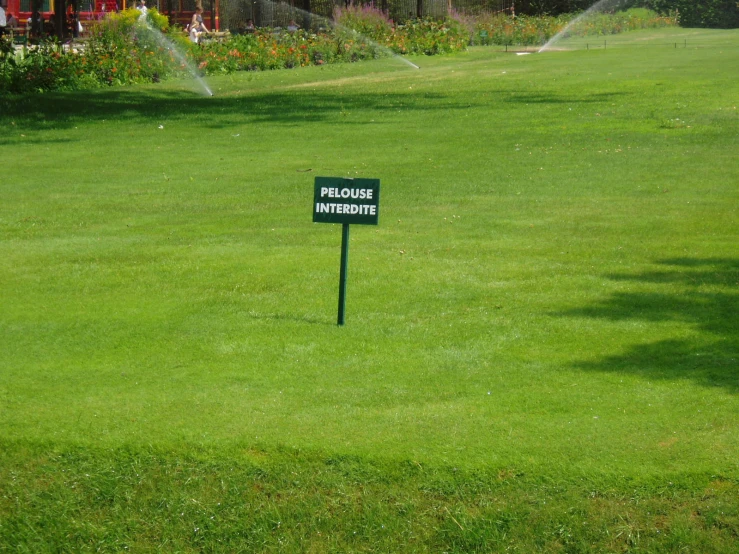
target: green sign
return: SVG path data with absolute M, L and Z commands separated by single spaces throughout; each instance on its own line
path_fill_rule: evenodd
M 341 326 L 345 323 L 346 290 L 348 270 L 348 257 L 350 224 L 378 225 L 380 183 L 380 179 L 356 179 L 336 177 L 316 177 L 314 189 L 313 222 L 322 223 L 342 223 L 342 236 L 339 287 L 339 298 L 337 324 Z
M 379 210 L 380 179 L 356 179 L 336 177 L 315 177 L 313 221 L 320 223 L 362 224 L 373 225 L 378 225 Z

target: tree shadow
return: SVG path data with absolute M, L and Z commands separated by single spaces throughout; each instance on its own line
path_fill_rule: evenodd
M 688 379 L 705 386 L 721 387 L 735 393 L 739 391 L 739 260 L 722 258 L 718 259 L 675 258 L 657 261 L 666 269 L 635 274 L 612 274 L 605 277 L 615 281 L 628 281 L 658 285 L 669 285 L 669 292 L 617 292 L 595 305 L 564 312 L 557 315 L 571 317 L 585 317 L 615 321 L 636 320 L 651 322 L 683 322 L 693 328 L 690 338 L 667 339 L 630 345 L 620 354 L 607 356 L 595 361 L 582 361 L 575 364 L 577 368 L 592 371 L 614 371 L 631 373 L 651 379 Z
M 466 95 L 461 102 L 456 94 L 405 91 L 375 93 L 344 89 L 331 92 L 325 89 L 295 88 L 256 93 L 246 91 L 235 91 L 209 96 L 185 89 L 167 88 L 132 88 L 126 88 L 7 96 L 0 98 L 0 126 L 16 126 L 26 131 L 72 128 L 82 122 L 109 121 L 166 121 L 196 119 L 199 125 L 208 128 L 228 128 L 242 124 L 266 122 L 291 126 L 323 121 L 344 113 L 409 111 L 430 113 L 463 111 L 488 104 L 483 100 Z M 617 93 L 604 93 L 581 96 L 537 93 L 521 90 L 498 90 L 502 102 L 555 104 L 611 101 Z M 356 122 L 342 121 L 349 124 L 370 124 L 365 121 Z
M 73 127 L 83 121 L 171 121 L 197 118 L 199 126 L 214 128 L 226 128 L 241 124 L 265 122 L 288 125 L 301 125 L 307 122 L 323 121 L 347 112 L 386 112 L 393 110 L 430 112 L 441 111 L 468 110 L 471 106 L 469 101 L 457 102 L 447 95 L 402 92 L 377 94 L 352 91 L 331 94 L 323 90 L 296 89 L 255 93 L 235 92 L 209 97 L 186 90 L 118 89 L 78 92 L 61 92 L 0 98 L 0 125 L 15 125 L 26 130 L 47 130 Z
M 522 91 L 502 91 L 508 96 L 503 96 L 503 101 L 510 103 L 531 104 L 575 104 L 611 102 L 625 95 L 625 93 L 613 92 L 594 93 L 587 95 L 576 95 L 556 93 L 552 91 L 542 92 L 520 90 Z
M 331 321 L 328 319 L 321 319 L 311 316 L 303 315 L 272 313 L 261 313 L 250 311 L 245 315 L 250 319 L 268 321 L 303 323 L 311 325 L 316 325 L 330 327 L 335 327 L 336 323 Z

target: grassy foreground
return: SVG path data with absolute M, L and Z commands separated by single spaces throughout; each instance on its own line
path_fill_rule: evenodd
M 0 153 L 4 162 L 0 199 L 0 551 L 121 551 L 636 552 L 739 552 L 739 368 L 737 224 L 739 127 L 739 32 L 685 31 L 699 47 L 562 51 L 524 57 L 482 49 L 451 57 L 419 59 L 420 72 L 396 60 L 211 79 L 215 97 L 199 95 L 191 84 L 0 99 Z M 335 327 L 340 227 L 311 224 L 312 181 L 315 175 L 373 177 L 382 179 L 380 226 L 352 228 L 347 326 Z M 666 34 L 633 34 L 634 41 L 666 40 Z

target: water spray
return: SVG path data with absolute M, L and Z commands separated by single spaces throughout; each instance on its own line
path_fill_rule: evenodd
M 172 41 L 163 33 L 159 30 L 153 27 L 143 14 L 138 20 L 138 29 L 146 32 L 148 36 L 152 38 L 158 44 L 172 54 L 179 64 L 187 70 L 201 88 L 204 94 L 212 97 L 213 93 L 203 78 L 199 74 L 197 70 L 193 65 Z
M 570 29 L 592 14 L 600 10 L 616 8 L 628 0 L 599 0 L 584 12 L 567 24 L 564 29 L 555 35 L 540 48 L 536 53 L 541 53 L 549 49 L 557 42 L 566 36 Z
M 389 48 L 381 45 L 354 30 L 338 24 L 327 18 L 289 5 L 283 2 L 276 3 L 270 0 L 259 0 L 262 7 L 263 17 L 274 23 L 276 11 L 284 11 L 283 15 L 293 16 L 299 14 L 311 23 L 315 22 L 322 26 L 341 31 L 356 38 L 391 57 L 400 61 L 416 70 L 421 70 L 419 66 L 401 55 L 394 52 Z M 163 33 L 151 25 L 146 16 L 142 14 L 138 21 L 138 29 L 144 32 L 163 48 L 171 53 L 180 65 L 186 69 L 200 87 L 206 96 L 213 97 L 213 92 L 194 66 L 180 49 Z
M 258 6 L 258 11 L 261 15 L 261 23 L 268 27 L 274 27 L 276 23 L 287 21 L 300 18 L 308 22 L 305 27 L 314 28 L 331 28 L 356 37 L 365 43 L 393 58 L 402 62 L 416 70 L 421 68 L 398 53 L 393 52 L 390 48 L 383 46 L 352 29 L 339 24 L 328 18 L 293 6 L 285 2 L 277 2 L 270 0 L 254 0 L 249 11 L 245 7 L 241 11 L 240 16 L 242 20 L 254 19 L 254 7 Z

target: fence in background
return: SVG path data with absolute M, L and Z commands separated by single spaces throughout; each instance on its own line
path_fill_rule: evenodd
M 247 21 L 252 20 L 257 27 L 287 27 L 290 21 L 294 21 L 304 29 L 316 29 L 329 26 L 335 6 L 345 6 L 350 3 L 342 0 L 293 0 L 289 2 L 277 2 L 269 0 L 220 0 L 220 10 L 221 26 L 236 31 L 245 26 Z M 352 2 L 356 4 L 372 5 L 385 12 L 395 23 L 403 23 L 410 19 L 421 17 L 441 18 L 452 12 L 471 14 L 514 13 L 514 0 L 379 0 L 375 2 Z

